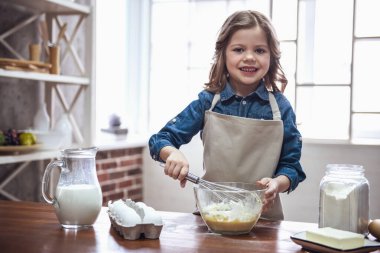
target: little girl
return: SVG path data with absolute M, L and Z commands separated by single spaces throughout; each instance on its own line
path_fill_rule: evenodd
M 187 143 L 200 131 L 204 147 L 204 179 L 217 182 L 228 181 L 255 183 L 266 187 L 264 205 L 264 210 L 262 217 L 275 220 L 283 220 L 283 215 L 279 193 L 293 191 L 306 177 L 300 164 L 302 140 L 295 122 L 295 114 L 289 102 L 282 93 L 286 86 L 287 80 L 281 68 L 279 44 L 273 26 L 266 16 L 256 11 L 239 11 L 227 18 L 220 31 L 215 47 L 214 62 L 210 70 L 209 81 L 198 95 L 198 99 L 189 104 L 185 109 L 169 122 L 157 133 L 150 138 L 149 145 L 151 155 L 154 160 L 165 162 L 164 174 L 181 181 L 181 187 L 185 186 L 185 177 L 189 171 L 189 163 L 183 153 L 179 150 L 180 146 Z

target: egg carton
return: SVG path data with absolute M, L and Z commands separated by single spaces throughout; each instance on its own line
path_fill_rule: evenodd
M 163 225 L 146 224 L 137 224 L 134 226 L 129 227 L 125 226 L 122 225 L 118 223 L 115 217 L 113 217 L 109 210 L 107 212 L 109 216 L 112 227 L 125 239 L 130 240 L 136 240 L 141 238 L 154 239 L 158 239 L 161 233 L 161 231 L 163 227 Z

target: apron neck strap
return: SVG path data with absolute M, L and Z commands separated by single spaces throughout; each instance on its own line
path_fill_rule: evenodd
M 268 92 L 269 100 L 272 111 L 273 116 L 273 120 L 281 120 L 281 114 L 276 100 L 275 97 L 272 92 Z
M 212 101 L 211 107 L 210 107 L 209 111 L 212 111 L 214 108 L 216 104 L 220 99 L 220 93 L 216 93 L 214 96 L 214 97 Z

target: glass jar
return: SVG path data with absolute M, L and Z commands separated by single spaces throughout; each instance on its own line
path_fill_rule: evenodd
M 319 223 L 319 227 L 329 227 L 364 234 L 368 234 L 369 206 L 369 183 L 364 174 L 364 169 L 362 165 L 340 164 L 329 164 L 326 168 L 326 172 L 320 183 Z

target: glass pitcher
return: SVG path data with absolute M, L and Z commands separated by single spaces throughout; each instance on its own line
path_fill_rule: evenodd
M 62 227 L 77 229 L 91 227 L 97 218 L 102 206 L 102 194 L 96 171 L 95 157 L 98 149 L 94 147 L 89 148 L 71 149 L 66 149 L 62 151 L 60 159 L 49 163 L 45 170 L 42 181 L 42 194 L 44 199 L 55 207 L 55 211 L 58 219 Z M 60 168 L 60 176 L 52 199 L 49 195 L 48 190 L 51 172 L 53 168 Z

